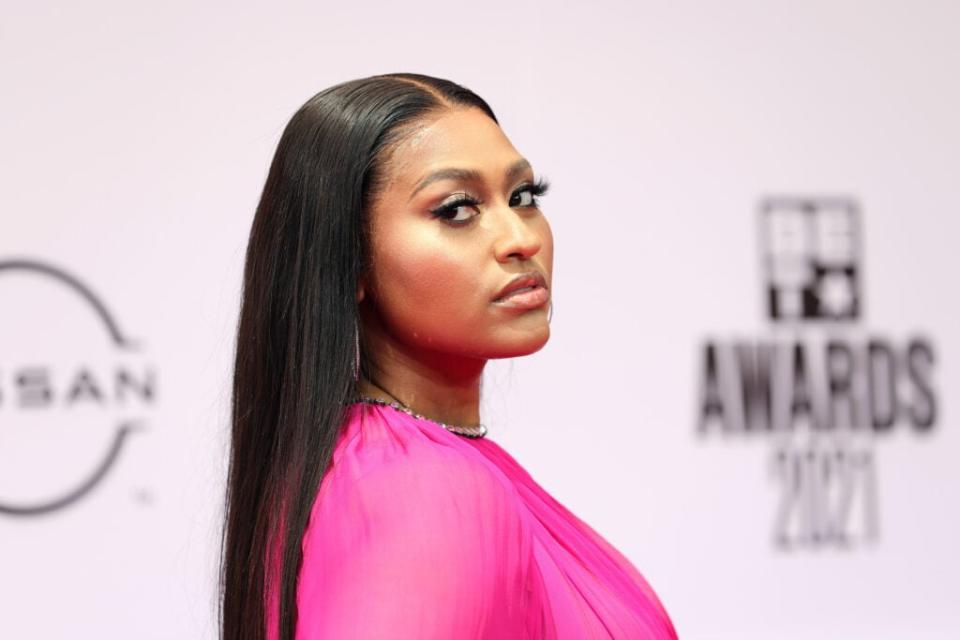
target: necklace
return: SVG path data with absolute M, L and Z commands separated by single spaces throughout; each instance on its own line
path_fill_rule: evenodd
M 486 426 L 482 424 L 471 426 L 450 425 L 427 417 L 415 412 L 411 409 L 398 401 L 392 402 L 385 400 L 364 395 L 361 394 L 349 404 L 354 404 L 360 402 L 388 406 L 408 414 L 413 417 L 426 420 L 434 423 L 456 434 L 471 438 L 481 438 L 485 436 L 487 432 Z M 384 390 L 389 395 L 393 396 Z

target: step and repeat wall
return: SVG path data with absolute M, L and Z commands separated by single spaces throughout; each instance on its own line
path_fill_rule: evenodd
M 960 637 L 960 429 L 953 406 L 960 390 L 960 251 L 960 5 L 943 2 L 600 2 L 579 5 L 492 1 L 467 7 L 439 3 L 163 4 L 37 2 L 7 6 L 0 30 L 0 529 L 0 638 L 213 638 L 233 351 L 246 237 L 274 148 L 289 117 L 309 96 L 337 82 L 378 73 L 412 71 L 453 79 L 488 100 L 513 144 L 553 186 L 541 202 L 555 240 L 551 340 L 534 355 L 487 365 L 482 411 L 491 433 L 548 491 L 618 547 L 651 581 L 684 639 L 943 639 Z

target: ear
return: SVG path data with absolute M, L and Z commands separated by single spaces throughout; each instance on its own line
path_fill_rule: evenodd
M 359 278 L 358 283 L 356 297 L 356 302 L 359 304 L 365 297 L 366 283 L 364 278 Z

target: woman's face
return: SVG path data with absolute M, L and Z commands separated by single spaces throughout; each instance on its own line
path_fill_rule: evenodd
M 548 310 L 552 273 L 553 241 L 550 225 L 536 203 L 534 171 L 512 145 L 496 123 L 477 108 L 459 108 L 428 121 L 396 147 L 387 164 L 385 189 L 369 210 L 371 278 L 361 280 L 358 296 L 366 322 L 395 346 L 407 351 L 431 351 L 430 357 L 444 355 L 483 359 L 511 357 L 538 351 L 549 338 Z M 547 286 L 544 302 L 527 304 L 495 302 L 498 294 L 516 275 L 539 270 Z

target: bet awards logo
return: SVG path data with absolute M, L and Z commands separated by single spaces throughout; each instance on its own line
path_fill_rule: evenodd
M 780 548 L 832 546 L 845 547 L 878 540 L 880 527 L 879 491 L 880 473 L 875 445 L 901 432 L 900 437 L 928 438 L 937 423 L 938 401 L 933 382 L 935 351 L 929 338 L 915 334 L 898 339 L 865 333 L 856 326 L 864 309 L 860 214 L 855 202 L 846 198 L 766 198 L 759 209 L 765 285 L 764 301 L 771 326 L 768 336 L 705 341 L 700 359 L 699 434 L 703 437 L 769 440 L 775 447 L 770 467 L 778 489 L 778 503 L 773 520 L 773 540 Z
M 136 343 L 126 335 L 105 303 L 77 278 L 58 268 L 34 260 L 0 260 L 0 424 L 0 516 L 35 516 L 53 512 L 83 500 L 108 477 L 122 459 L 130 444 L 145 427 L 145 419 L 156 398 L 156 374 Z

